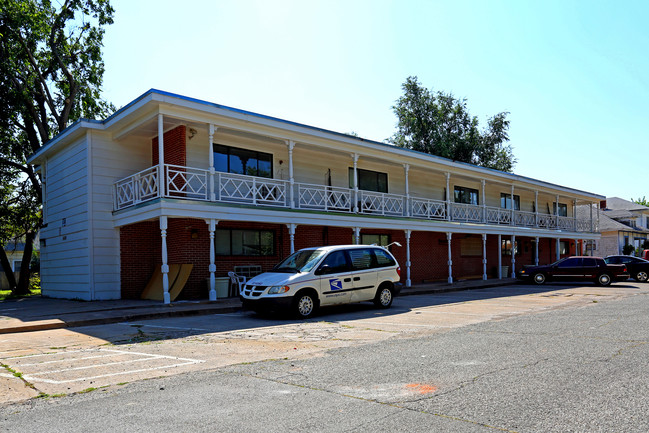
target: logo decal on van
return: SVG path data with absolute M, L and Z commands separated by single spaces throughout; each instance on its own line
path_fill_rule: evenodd
M 331 279 L 329 280 L 330 284 L 330 289 L 333 291 L 338 290 L 342 290 L 342 284 L 341 280 L 337 279 Z

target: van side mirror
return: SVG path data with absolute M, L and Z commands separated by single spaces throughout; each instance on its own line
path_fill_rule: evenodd
M 316 275 L 326 275 L 332 273 L 332 270 L 330 265 L 324 264 L 318 268 L 314 273 Z

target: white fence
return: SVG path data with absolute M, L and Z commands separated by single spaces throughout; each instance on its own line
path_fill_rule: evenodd
M 292 189 L 290 181 L 221 172 L 212 172 L 208 170 L 165 164 L 162 168 L 162 176 L 159 166 L 153 166 L 114 183 L 113 193 L 115 210 L 121 210 L 160 197 L 245 204 L 333 212 L 355 213 L 434 220 L 446 220 L 459 222 L 532 227 L 554 230 L 589 232 L 598 230 L 594 222 L 566 217 L 500 208 L 465 204 L 409 196 L 302 183 L 294 183 Z

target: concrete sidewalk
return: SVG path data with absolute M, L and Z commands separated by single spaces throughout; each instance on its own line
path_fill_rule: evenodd
M 159 301 L 139 300 L 119 300 L 86 302 L 37 297 L 0 301 L 0 334 L 16 333 L 34 331 L 97 325 L 155 318 L 215 314 L 232 312 L 241 309 L 241 303 L 238 298 L 225 298 L 215 302 L 203 301 L 179 301 L 166 306 Z M 421 284 L 405 288 L 401 292 L 401 296 L 439 293 L 444 292 L 485 288 L 516 284 L 516 279 L 459 281 L 451 284 L 445 283 L 435 283 Z

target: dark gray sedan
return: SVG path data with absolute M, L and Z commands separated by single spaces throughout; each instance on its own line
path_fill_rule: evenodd
M 604 258 L 607 264 L 625 264 L 632 278 L 639 282 L 646 282 L 649 278 L 649 261 L 641 258 L 631 256 L 619 255 L 614 255 Z

